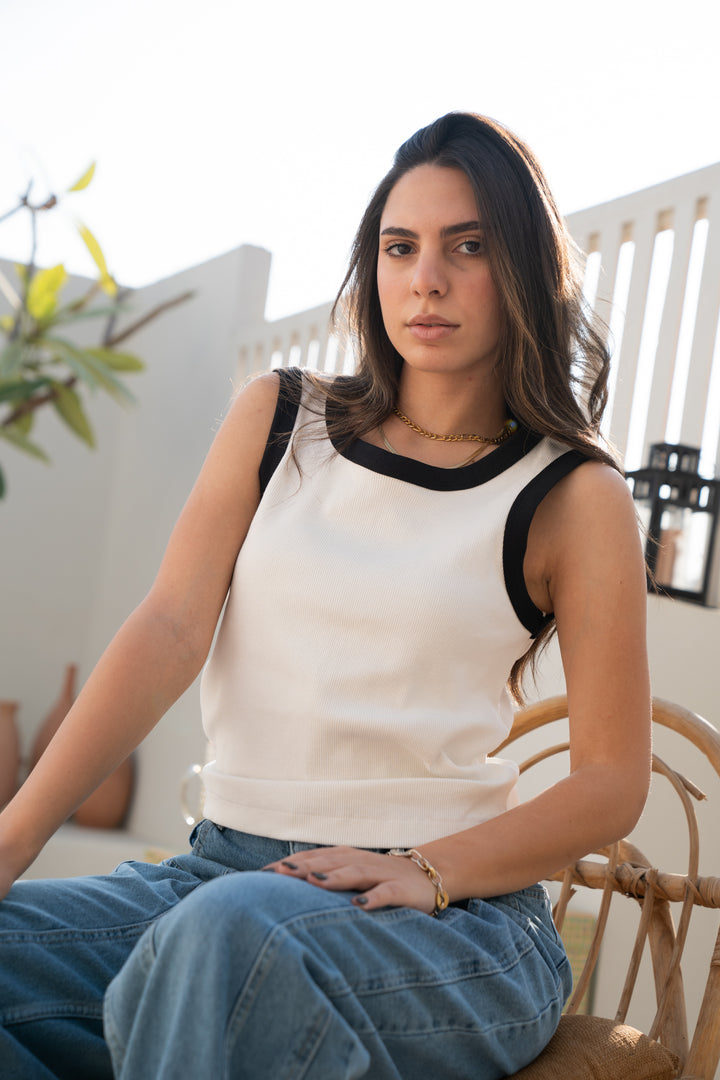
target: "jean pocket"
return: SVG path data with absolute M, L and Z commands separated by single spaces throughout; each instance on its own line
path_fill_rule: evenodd
M 207 833 L 207 827 L 213 824 L 207 819 L 202 819 L 195 824 L 189 837 L 189 844 L 192 850 L 193 854 L 198 855 L 202 854 L 202 843 Z
M 551 911 L 548 893 L 542 884 L 536 884 L 514 892 L 487 898 L 488 902 L 494 906 L 508 909 L 524 917 L 539 918 L 544 919 L 551 915 Z

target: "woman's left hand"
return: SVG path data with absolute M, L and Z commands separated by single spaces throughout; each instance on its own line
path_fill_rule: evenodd
M 294 853 L 286 859 L 268 865 L 264 869 L 307 881 L 317 887 L 333 891 L 357 891 L 352 902 L 367 911 L 388 906 L 408 906 L 431 915 L 435 907 L 435 889 L 424 871 L 408 858 L 394 857 L 345 846 L 313 849 Z

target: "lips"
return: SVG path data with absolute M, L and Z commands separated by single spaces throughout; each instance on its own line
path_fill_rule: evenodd
M 406 324 L 411 335 L 421 341 L 429 343 L 446 339 L 454 333 L 459 326 L 439 316 L 429 314 L 413 316 Z
M 407 323 L 408 327 L 421 326 L 437 326 L 454 327 L 458 324 L 453 324 L 448 320 L 436 315 L 428 314 L 413 316 Z

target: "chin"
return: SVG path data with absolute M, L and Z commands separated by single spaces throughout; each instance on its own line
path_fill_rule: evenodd
M 476 360 L 466 361 L 437 354 L 426 356 L 409 356 L 403 357 L 404 365 L 414 371 L 430 374 L 440 374 L 456 376 L 468 376 L 476 373 L 486 367 Z M 492 370 L 494 362 L 488 365 L 488 370 Z

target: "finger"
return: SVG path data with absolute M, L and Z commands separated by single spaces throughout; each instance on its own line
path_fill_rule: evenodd
M 372 888 L 390 872 L 385 859 L 367 858 L 364 853 L 350 850 L 346 853 L 334 852 L 329 857 L 326 851 L 321 851 L 308 857 L 302 858 L 294 854 L 289 858 L 269 865 L 266 869 L 285 875 L 305 880 L 310 883 L 330 891 L 360 891 Z M 349 857 L 354 860 L 350 863 L 346 861 Z M 359 854 L 359 860 L 354 861 Z
M 378 883 L 372 887 L 361 891 L 353 898 L 352 903 L 366 911 L 370 911 L 385 907 L 411 907 L 431 916 L 435 908 L 434 897 L 428 898 L 427 889 L 413 887 L 408 887 L 407 883 L 396 880 L 386 880 Z
M 351 864 L 338 867 L 328 867 L 321 869 L 310 869 L 302 873 L 307 881 L 330 891 L 359 891 L 371 888 L 377 884 L 379 880 L 377 868 Z
M 380 855 L 351 848 L 320 848 L 291 854 L 284 859 L 273 862 L 263 869 L 274 869 L 281 872 L 286 871 L 305 877 L 314 874 L 328 875 L 333 872 L 351 866 L 371 877 L 382 877 L 385 869 L 385 859 Z
M 326 847 L 295 852 L 283 859 L 274 861 L 261 869 L 263 870 L 284 868 L 292 872 L 307 873 L 312 869 L 322 870 L 342 865 L 354 857 L 363 854 L 356 849 L 345 847 Z

